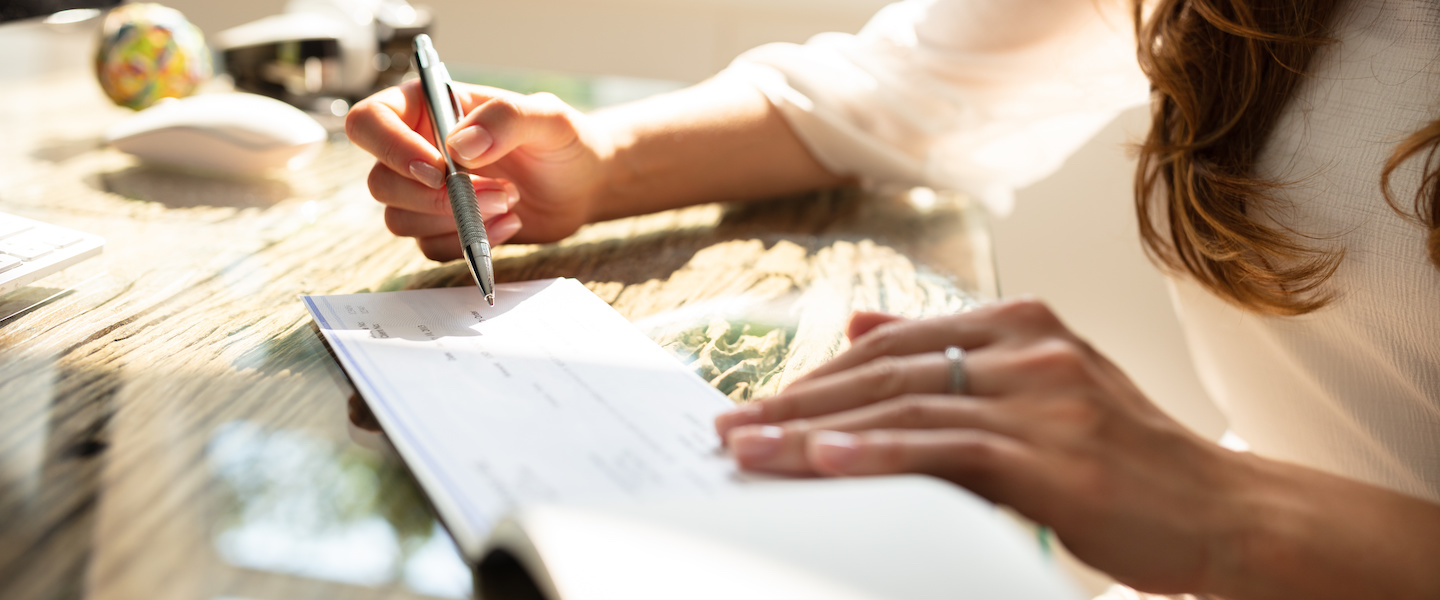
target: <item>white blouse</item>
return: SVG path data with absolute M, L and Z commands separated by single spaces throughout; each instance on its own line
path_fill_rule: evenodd
M 1347 253 L 1329 285 L 1341 295 L 1330 306 L 1301 317 L 1263 317 L 1234 307 L 1184 277 L 1172 279 L 1172 294 L 1202 381 L 1229 419 L 1230 426 L 1256 453 L 1311 466 L 1440 502 L 1440 271 L 1424 257 L 1426 228 L 1390 209 L 1379 191 L 1380 170 L 1398 142 L 1440 115 L 1440 5 L 1428 0 L 1354 0 L 1345 6 L 1333 28 L 1339 42 L 1322 50 L 1258 161 L 1259 174 L 1297 183 L 1282 192 L 1294 208 L 1271 215 L 1278 223 Z M 1008 212 L 1014 191 L 1049 174 L 1121 110 L 1148 100 L 1148 84 L 1136 65 L 1133 25 L 1124 0 L 909 0 L 886 7 L 857 35 L 823 34 L 803 45 L 771 44 L 741 55 L 725 75 L 746 78 L 766 94 L 826 168 L 875 183 L 894 183 L 956 189 L 980 198 L 998 214 Z M 1408 212 L 1423 173 L 1414 160 L 1394 176 L 1395 192 Z

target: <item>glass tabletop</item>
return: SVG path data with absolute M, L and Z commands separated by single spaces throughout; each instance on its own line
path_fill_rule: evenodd
M 103 130 L 129 113 L 108 103 L 87 74 L 59 70 L 7 79 L 1 91 L 0 210 L 105 236 L 105 253 L 0 299 L 0 306 L 22 307 L 0 325 L 0 598 L 424 598 L 469 596 L 471 575 L 453 545 L 306 316 L 298 296 L 463 285 L 470 276 L 460 263 L 436 264 L 385 231 L 380 207 L 364 187 L 371 160 L 337 133 L 309 168 L 257 178 L 217 178 L 150 167 L 101 143 Z M 951 313 L 994 295 L 994 276 L 983 212 L 962 197 L 919 189 L 882 194 L 847 189 L 744 205 L 714 204 L 592 225 L 559 244 L 496 248 L 497 281 L 574 276 L 737 403 L 768 395 L 844 347 L 843 324 L 854 309 L 883 310 L 913 316 Z M 457 78 L 552 90 L 584 107 L 648 89 L 558 75 L 457 68 Z

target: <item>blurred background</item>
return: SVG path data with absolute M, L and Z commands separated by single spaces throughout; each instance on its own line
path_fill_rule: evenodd
M 770 41 L 803 41 L 819 31 L 856 31 L 886 1 L 882 0 L 443 0 L 422 3 L 436 16 L 431 34 L 446 63 L 463 63 L 694 82 L 714 73 L 745 49 Z M 287 0 L 255 0 L 244 2 L 216 2 L 212 0 L 179 0 L 165 3 L 181 11 L 208 34 L 279 13 Z

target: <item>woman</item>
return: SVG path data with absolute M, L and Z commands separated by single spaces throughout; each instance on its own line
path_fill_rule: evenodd
M 718 77 L 690 89 L 586 116 L 547 95 L 526 96 L 480 87 L 463 88 L 468 113 L 448 145 L 472 170 L 492 239 L 532 242 L 561 239 L 583 223 L 708 201 L 767 197 L 861 180 L 958 188 L 1005 211 L 1011 190 L 1045 175 L 1119 110 L 1148 98 L 1154 107 L 1153 128 L 1142 148 L 1136 203 L 1145 248 L 1167 272 L 1203 380 L 1254 453 L 1236 453 L 1199 438 L 1159 411 L 1121 372 L 1035 301 L 1011 301 L 957 316 L 920 321 L 857 313 L 850 324 L 851 349 L 776 396 L 721 416 L 716 425 L 745 468 L 829 475 L 919 472 L 942 476 L 1050 526 L 1076 556 L 1139 590 L 1243 598 L 1440 598 L 1440 174 L 1433 148 L 1440 137 L 1440 8 L 1430 2 L 1390 0 L 1160 0 L 1141 8 L 1103 0 L 909 0 L 883 10 L 858 36 L 822 35 L 803 46 L 773 45 L 751 51 Z M 347 124 L 352 139 L 379 158 L 369 183 L 394 234 L 414 237 L 426 255 L 442 261 L 460 256 L 416 87 L 390 89 L 356 106 Z

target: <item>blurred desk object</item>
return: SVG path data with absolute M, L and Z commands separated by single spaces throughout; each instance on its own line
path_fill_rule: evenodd
M 108 103 L 88 75 L 74 71 L 8 80 L 0 90 L 0 210 L 102 235 L 108 242 L 103 255 L 0 299 L 8 319 L 0 323 L 0 597 L 9 599 L 384 598 L 464 597 L 469 575 L 383 440 L 348 424 L 352 388 L 313 330 L 297 296 L 468 284 L 462 264 L 437 265 L 383 229 L 381 209 L 364 188 L 372 160 L 337 136 L 306 170 L 259 180 L 224 180 L 151 169 L 99 142 L 105 128 L 128 113 Z M 962 200 L 919 191 L 882 197 L 844 191 L 761 204 L 704 206 L 590 226 L 558 245 L 501 247 L 496 254 L 496 279 L 507 281 L 574 275 L 738 401 L 769 392 L 843 347 L 843 325 L 853 309 L 886 310 L 916 316 L 953 312 L 995 291 L 988 241 L 977 214 Z

